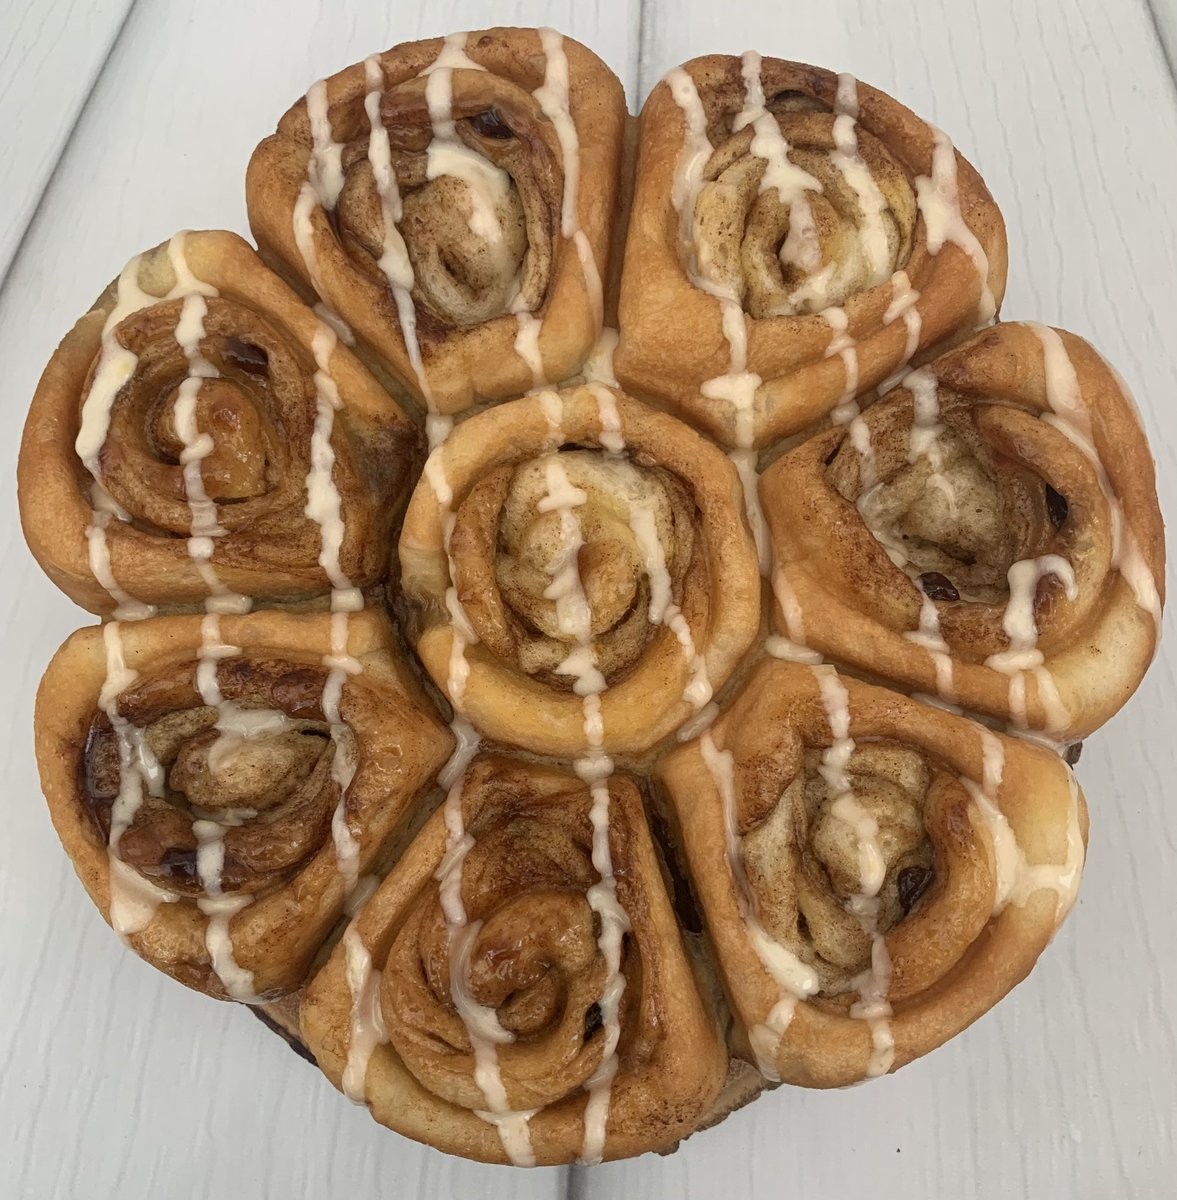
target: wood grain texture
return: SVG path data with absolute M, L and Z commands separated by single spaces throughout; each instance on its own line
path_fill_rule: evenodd
M 174 986 L 120 948 L 85 898 L 55 840 L 39 793 L 30 739 L 33 689 L 54 647 L 83 617 L 44 580 L 22 545 L 10 483 L 2 499 L 0 612 L 7 672 L 0 754 L 9 797 L 0 857 L 0 1162 L 7 1196 L 47 1197 L 388 1196 L 808 1196 L 1076 1197 L 1174 1196 L 1177 964 L 1171 923 L 1177 907 L 1177 810 L 1167 796 L 1177 763 L 1177 652 L 1171 639 L 1131 708 L 1088 744 L 1079 771 L 1092 805 L 1094 840 L 1079 909 L 1030 981 L 962 1038 L 896 1076 L 853 1091 L 819 1094 L 784 1088 L 686 1144 L 677 1155 L 585 1171 L 514 1173 L 452 1161 L 380 1130 L 255 1020 Z M 1141 404 L 1157 456 L 1164 508 L 1177 514 L 1177 367 L 1171 349 L 1177 281 L 1177 98 L 1158 33 L 1177 30 L 1174 1 L 954 0 L 919 6 L 828 0 L 819 5 L 675 0 L 584 1 L 441 0 L 421 16 L 414 6 L 296 0 L 276 8 L 243 0 L 138 0 L 56 166 L 23 169 L 50 182 L 0 295 L 0 358 L 6 364 L 3 408 L 14 432 L 0 450 L 0 466 L 12 480 L 18 423 L 55 342 L 131 254 L 185 225 L 246 229 L 242 179 L 249 150 L 312 79 L 400 39 L 493 23 L 551 23 L 586 41 L 619 71 L 636 102 L 669 66 L 700 52 L 752 48 L 858 73 L 942 124 L 985 175 L 1010 224 L 1011 274 L 1005 315 L 1049 320 L 1092 338 L 1125 375 Z M 117 7 L 94 0 L 47 4 L 0 0 L 0 33 L 24 29 L 22 48 L 0 65 L 0 105 L 13 172 L 22 153 L 40 162 L 48 130 L 70 130 L 101 60 L 99 25 Z M 16 245 L 25 225 L 9 204 L 1 237 Z
M 0 224 L 0 281 L 4 276 L 27 226 L 134 0 L 42 0 L 38 3 L 0 0 L 0 113 L 4 114 L 6 197 L 4 219 Z

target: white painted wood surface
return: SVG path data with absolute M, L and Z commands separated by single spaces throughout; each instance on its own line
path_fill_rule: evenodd
M 18 429 L 38 376 L 56 341 L 129 255 L 183 226 L 245 229 L 242 172 L 252 146 L 312 79 L 400 39 L 495 23 L 551 23 L 593 45 L 621 74 L 635 104 L 670 65 L 701 52 L 755 49 L 854 72 L 942 124 L 985 175 L 1010 224 L 1011 272 L 1005 315 L 1056 322 L 1091 338 L 1119 367 L 1138 396 L 1157 454 L 1163 507 L 1177 514 L 1177 369 L 1172 348 L 1177 305 L 1177 89 L 1168 66 L 1177 47 L 1177 0 L 985 0 L 950 0 L 918 6 L 837 0 L 785 5 L 768 0 L 595 0 L 440 0 L 422 17 L 416 5 L 294 0 L 277 7 L 254 0 L 0 0 L 0 120 L 8 162 L 0 263 L 20 244 L 0 295 L 1 402 L 12 431 L 3 448 L 0 617 L 7 674 L 0 761 L 7 787 L 5 835 L 0 846 L 0 1195 L 35 1198 L 256 1197 L 514 1196 L 837 1197 L 1172 1197 L 1177 1194 L 1177 936 L 1177 805 L 1168 795 L 1177 765 L 1177 647 L 1171 639 L 1130 709 L 1087 745 L 1079 770 L 1094 817 L 1090 863 L 1079 908 L 1032 978 L 969 1033 L 894 1077 L 853 1091 L 819 1094 L 784 1088 L 689 1142 L 676 1155 L 584 1171 L 515 1173 L 455 1161 L 382 1131 L 242 1011 L 189 994 L 122 951 L 85 898 L 55 840 L 38 789 L 30 736 L 33 691 L 50 653 L 83 616 L 47 584 L 22 545 L 12 482 Z
M 0 4 L 0 112 L 3 116 L 6 202 L 0 229 L 0 280 L 8 267 L 95 82 L 120 31 L 133 0 L 56 0 L 52 3 L 22 3 L 6 0 Z

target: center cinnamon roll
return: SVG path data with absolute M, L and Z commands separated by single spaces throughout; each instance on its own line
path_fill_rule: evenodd
M 559 670 L 576 645 L 557 577 L 562 564 L 574 557 L 598 668 L 610 686 L 622 680 L 638 665 L 671 597 L 681 598 L 691 568 L 700 573 L 694 505 L 688 486 L 671 472 L 655 466 L 640 468 L 629 460 L 602 450 L 573 449 L 539 456 L 514 467 L 502 466 L 479 481 L 457 513 L 450 545 L 459 595 L 468 597 L 465 609 L 480 640 L 500 658 L 514 658 L 525 673 L 557 688 L 571 689 L 574 677 Z M 577 495 L 576 524 L 571 528 L 551 501 L 551 477 L 555 470 Z M 655 599 L 646 565 L 650 537 L 656 540 L 666 571 L 653 577 L 667 595 Z
M 431 455 L 406 516 L 400 547 L 403 585 L 416 647 L 428 671 L 456 708 L 479 732 L 510 744 L 553 755 L 643 750 L 707 707 L 757 633 L 760 618 L 757 558 L 744 515 L 740 477 L 723 453 L 671 417 L 650 411 L 614 389 L 588 385 L 529 397 L 471 418 Z

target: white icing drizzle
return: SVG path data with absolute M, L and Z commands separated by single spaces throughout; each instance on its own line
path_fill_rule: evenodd
M 953 143 L 941 129 L 928 125 L 934 141 L 930 176 L 919 176 L 916 180 L 917 204 L 925 224 L 927 249 L 935 257 L 946 243 L 953 243 L 963 250 L 974 263 L 981 282 L 981 295 L 978 307 L 977 318 L 979 324 L 989 324 L 996 312 L 996 302 L 989 284 L 989 263 L 983 247 L 965 220 L 960 205 L 957 158 Z
M 350 348 L 356 344 L 356 338 L 354 332 L 339 314 L 333 311 L 325 302 L 320 301 L 312 306 L 312 312 L 333 329 L 341 342 Z
M 817 973 L 790 950 L 771 937 L 756 914 L 756 905 L 745 870 L 735 794 L 734 757 L 730 751 L 718 749 L 709 730 L 702 735 L 699 745 L 704 762 L 721 796 L 726 834 L 726 855 L 738 908 L 752 946 L 761 963 L 780 988 L 781 995 L 763 1024 L 750 1029 L 750 1042 L 762 1074 L 771 1081 L 779 1081 L 780 1076 L 774 1061 L 781 1040 L 791 1022 L 797 1003 L 817 993 L 821 987 Z
M 587 383 L 597 383 L 612 387 L 619 387 L 614 368 L 614 356 L 619 340 L 618 330 L 611 328 L 603 328 L 600 335 L 582 369 L 583 376 Z
M 846 769 L 857 744 L 850 735 L 850 713 L 848 692 L 832 666 L 814 666 L 814 670 L 833 739 L 831 746 L 823 751 L 820 772 L 834 795 L 830 813 L 850 827 L 857 841 L 862 894 L 866 897 L 876 897 L 884 882 L 886 866 L 878 839 L 879 832 L 877 823 L 856 800 Z
M 457 34 L 446 38 L 438 58 L 420 74 L 426 78 L 426 100 L 431 119 L 432 137 L 426 149 L 426 177 L 431 180 L 444 176 L 460 179 L 466 186 L 471 206 L 469 225 L 471 232 L 491 243 L 502 241 L 502 229 L 496 214 L 496 207 L 507 195 L 510 183 L 507 173 L 471 148 L 459 138 L 452 112 L 452 85 L 454 69 L 486 71 L 464 54 L 468 34 Z
M 880 280 L 888 272 L 890 253 L 882 217 L 888 205 L 870 170 L 860 155 L 857 128 L 859 109 L 856 78 L 843 72 L 839 77 L 834 107 L 835 117 L 833 129 L 835 149 L 831 156 L 834 165 L 857 196 L 862 222 L 859 232 L 859 242 L 873 277 Z
M 203 294 L 193 292 L 185 296 L 174 335 L 189 364 L 187 377 L 180 385 L 173 408 L 173 419 L 177 435 L 184 446 L 180 458 L 186 498 L 191 513 L 190 534 L 187 543 L 188 556 L 210 592 L 206 607 L 213 612 L 247 612 L 252 604 L 249 598 L 232 592 L 223 584 L 212 565 L 215 540 L 226 532 L 219 524 L 216 505 L 208 496 L 203 483 L 202 463 L 216 448 L 212 436 L 199 431 L 197 421 L 197 400 L 203 380 L 217 377 L 220 373 L 200 352 L 200 342 L 205 336 L 204 321 L 208 307 Z
M 650 586 L 649 619 L 653 625 L 665 624 L 678 639 L 688 666 L 688 680 L 682 697 L 691 707 L 693 716 L 697 716 L 711 701 L 714 691 L 709 678 L 705 657 L 697 651 L 689 624 L 678 605 L 672 599 L 670 576 L 666 566 L 664 550 L 658 537 L 653 513 L 649 506 L 640 503 L 630 506 L 628 517 L 629 524 L 643 558 L 643 564 Z
M 932 469 L 928 483 L 943 493 L 949 506 L 950 512 L 955 513 L 957 505 L 955 492 L 949 480 L 942 472 L 943 457 L 938 440 L 944 428 L 939 421 L 939 381 L 930 368 L 924 367 L 906 374 L 902 382 L 913 397 L 913 417 L 909 432 L 908 461 L 914 464 L 922 457 L 926 457 Z
M 515 1036 L 501 1025 L 494 1009 L 476 1002 L 469 989 L 469 959 L 482 923 L 468 920 L 461 891 L 463 862 L 476 841 L 465 831 L 462 810 L 462 781 L 460 777 L 450 790 L 444 805 L 444 818 L 448 834 L 445 852 L 434 877 L 439 883 L 439 897 L 446 923 L 449 952 L 451 998 L 470 1038 L 475 1061 L 474 1078 L 486 1101 L 487 1109 L 476 1112 L 479 1117 L 495 1125 L 510 1161 L 519 1167 L 536 1164 L 530 1140 L 529 1121 L 534 1111 L 517 1111 L 510 1108 L 498 1060 L 497 1046 L 511 1043 Z M 353 988 L 353 1010 L 361 991 Z
M 912 285 L 905 270 L 898 270 L 891 276 L 892 298 L 883 318 L 884 327 L 901 318 L 904 322 L 907 335 L 902 358 L 895 371 L 880 383 L 877 390 L 879 395 L 884 395 L 902 381 L 908 370 L 908 365 L 918 349 L 922 330 L 922 318 L 917 305 L 920 294 Z
M 412 296 L 415 279 L 411 260 L 399 226 L 403 211 L 397 179 L 392 166 L 389 134 L 380 118 L 380 108 L 385 82 L 379 56 L 370 56 L 364 62 L 366 91 L 364 106 L 369 122 L 368 158 L 381 205 L 382 223 L 382 250 L 378 264 L 391 289 L 407 354 L 422 396 L 431 412 L 433 406 L 432 393 L 424 369 L 417 332 L 416 311 Z
M 905 632 L 903 637 L 927 650 L 933 662 L 936 676 L 937 698 L 951 705 L 956 704 L 957 698 L 954 683 L 954 674 L 950 648 L 942 636 L 939 611 L 931 598 L 921 591 L 920 621 L 918 630 Z
M 153 615 L 155 608 L 135 599 L 119 586 L 112 572 L 106 531 L 112 519 L 131 520 L 101 484 L 101 454 L 109 432 L 112 411 L 118 395 L 134 374 L 139 358 L 121 344 L 117 336 L 118 325 L 133 313 L 158 304 L 191 296 L 215 296 L 218 290 L 194 276 L 185 257 L 185 231 L 171 237 L 166 250 L 176 281 L 164 296 L 153 295 L 140 287 L 139 276 L 142 254 L 129 261 L 117 280 L 115 304 L 104 324 L 101 337 L 101 349 L 93 380 L 83 400 L 75 451 L 95 481 L 91 488 L 92 516 L 86 532 L 90 566 L 95 578 L 116 602 L 115 619 L 134 620 Z
M 539 338 L 542 331 L 542 321 L 523 307 L 514 308 L 518 328 L 514 344 L 515 352 L 523 361 L 530 372 L 533 389 L 543 387 L 546 381 L 539 343 Z M 522 305 L 521 293 L 515 304 Z
M 618 455 L 623 453 L 626 445 L 623 437 L 621 421 L 615 395 L 606 386 L 589 383 L 589 387 L 597 400 L 600 428 L 598 439 L 602 447 L 610 453 Z
M 459 69 L 481 71 L 486 69 L 467 56 L 466 51 L 469 36 L 468 32 L 457 32 L 446 36 L 437 57 L 420 73 L 420 77 L 427 77 L 438 71 Z
M 706 398 L 726 401 L 734 409 L 734 436 L 737 448 L 729 455 L 740 477 L 748 521 L 756 547 L 762 575 L 766 575 L 770 569 L 771 545 L 758 491 L 758 454 L 752 447 L 755 435 L 754 420 L 756 392 L 762 377 L 747 370 L 747 328 L 745 314 L 739 301 L 721 297 L 723 332 L 729 346 L 729 369 L 725 374 L 705 381 L 700 390 Z
M 541 28 L 539 35 L 545 58 L 545 81 L 533 94 L 543 113 L 553 124 L 561 147 L 564 178 L 561 213 L 561 231 L 564 238 L 572 242 L 581 265 L 582 274 L 597 328 L 603 325 L 603 286 L 591 245 L 579 219 L 580 153 L 578 130 L 571 113 L 569 66 L 562 35 L 551 28 Z
M 333 744 L 332 777 L 340 792 L 331 827 L 339 872 L 349 893 L 357 884 L 360 846 L 347 818 L 347 793 L 357 768 L 354 740 L 339 710 L 345 681 L 362 670 L 362 664 L 348 652 L 349 614 L 363 609 L 362 592 L 354 587 L 341 568 L 340 555 L 346 532 L 342 509 L 342 500 L 334 479 L 335 454 L 332 444 L 335 414 L 344 405 L 329 366 L 338 339 L 332 327 L 321 323 L 312 338 L 312 350 L 315 362 L 316 421 L 312 432 L 310 466 L 306 479 L 307 500 L 304 513 L 320 527 L 321 546 L 319 561 L 331 584 L 330 650 L 322 659 L 328 673 L 320 702 Z
M 574 770 L 591 787 L 592 861 L 599 878 L 585 896 L 600 922 L 599 948 L 606 965 L 606 978 L 600 999 L 603 1045 L 601 1063 L 585 1085 L 588 1092 L 584 1113 L 584 1129 L 580 1162 L 597 1163 L 603 1158 L 612 1084 L 618 1068 L 616 1049 L 620 1036 L 619 1008 L 626 981 L 620 965 L 624 934 L 632 927 L 618 900 L 609 839 L 610 793 L 608 783 L 614 763 L 603 751 L 604 729 L 600 698 L 608 684 L 598 668 L 592 634 L 592 613 L 580 578 L 578 560 L 584 542 L 576 509 L 587 502 L 587 493 L 571 484 L 557 452 L 550 454 L 545 463 L 547 490 L 537 503 L 538 512 L 558 512 L 561 521 L 562 555 L 551 567 L 552 582 L 543 595 L 555 601 L 559 631 L 574 640 L 575 647 L 557 668 L 558 673 L 573 676 L 573 690 L 582 700 L 586 753 L 574 763 Z M 619 426 L 612 434 L 620 438 Z
M 1009 649 L 991 654 L 985 661 L 985 665 L 1010 677 L 1009 702 L 1013 723 L 1025 729 L 1027 723 L 1025 685 L 1025 673 L 1032 671 L 1038 683 L 1038 695 L 1046 719 L 1045 732 L 1060 732 L 1069 723 L 1069 714 L 1062 702 L 1053 679 L 1044 664 L 1044 655 L 1037 645 L 1038 632 L 1034 617 L 1034 607 L 1039 581 L 1053 575 L 1062 583 L 1067 600 L 1074 602 L 1078 596 L 1078 585 L 1071 563 L 1055 553 L 1036 558 L 1020 560 L 1011 565 L 1007 573 L 1009 596 L 1002 623 L 1009 640 Z
M 312 145 L 307 164 L 307 177 L 301 186 L 292 214 L 293 230 L 296 246 L 307 270 L 314 291 L 321 297 L 325 295 L 319 271 L 312 216 L 316 208 L 334 209 L 343 186 L 342 153 L 344 146 L 335 140 L 328 109 L 326 79 L 313 83 L 304 98 L 312 140 Z
M 197 840 L 197 873 L 205 894 L 197 899 L 197 908 L 208 918 L 205 930 L 205 942 L 213 972 L 221 982 L 230 998 L 247 1003 L 257 1003 L 259 998 L 254 993 L 254 977 L 252 971 L 242 967 L 236 961 L 230 929 L 231 919 L 253 902 L 253 897 L 247 894 L 224 894 L 222 890 L 225 825 L 214 820 L 196 820 L 192 827 Z
M 164 771 L 147 743 L 142 731 L 125 719 L 118 710 L 118 696 L 138 679 L 138 673 L 126 665 L 119 621 L 115 620 L 103 626 L 106 673 L 97 703 L 109 720 L 116 735 L 119 754 L 119 791 L 111 810 L 108 841 L 109 885 L 109 918 L 112 928 L 123 939 L 146 928 L 160 904 L 176 901 L 180 897 L 149 882 L 119 857 L 118 848 L 122 835 L 130 825 L 143 802 L 145 787 L 152 795 L 163 795 Z
M 322 79 L 312 84 L 306 95 L 306 108 L 312 136 L 312 147 L 308 170 L 308 178 L 315 190 L 319 200 L 326 209 L 333 209 L 343 188 L 344 178 L 342 163 L 343 143 L 336 142 L 330 120 L 327 96 L 327 81 Z
M 981 785 L 965 776 L 961 778 L 989 832 L 994 854 L 995 888 L 993 914 L 997 915 L 1009 904 L 1022 907 L 1038 890 L 1052 890 L 1057 894 L 1056 925 L 1061 922 L 1073 906 L 1076 899 L 1085 856 L 1079 813 L 1079 791 L 1073 772 L 1062 762 L 1063 767 L 1067 772 L 1070 797 L 1066 835 L 1067 848 L 1064 862 L 1030 864 L 998 802 L 1004 769 L 1004 750 L 999 738 L 983 727 L 980 731 L 983 757 L 983 776 Z
M 760 194 L 776 189 L 781 204 L 789 208 L 789 229 L 780 253 L 782 263 L 795 265 L 810 276 L 821 266 L 821 249 L 811 208 L 806 195 L 810 191 L 819 193 L 823 190 L 820 182 L 788 158 L 790 146 L 782 134 L 777 119 L 766 109 L 761 74 L 761 55 L 749 50 L 742 57 L 742 73 L 745 85 L 745 107 L 734 119 L 732 127 L 734 133 L 750 125 L 754 129 L 749 153 L 764 160 L 766 165 L 760 184 Z
M 579 178 L 580 173 L 578 132 L 570 111 L 569 68 L 562 35 L 548 27 L 538 31 L 545 58 L 545 81 L 533 94 L 546 117 L 552 122 L 561 146 L 564 171 L 564 184 L 561 215 L 561 229 L 564 237 L 571 238 L 579 227 L 578 208 Z
M 1055 330 L 1037 323 L 1027 323 L 1027 327 L 1039 338 L 1043 348 L 1047 400 L 1052 412 L 1041 418 L 1058 428 L 1085 455 L 1094 468 L 1110 514 L 1113 567 L 1118 570 L 1132 591 L 1138 606 L 1153 617 L 1159 638 L 1161 623 L 1161 603 L 1158 589 L 1150 567 L 1141 552 L 1135 536 L 1096 449 L 1090 409 L 1083 395 L 1074 366 L 1062 338 Z M 1121 382 L 1121 390 L 1128 396 Z
M 887 999 L 891 975 L 891 964 L 883 933 L 878 932 L 879 893 L 885 881 L 886 864 L 879 839 L 878 823 L 856 798 L 846 769 L 856 746 L 850 732 L 849 694 L 832 666 L 814 667 L 833 742 L 823 753 L 819 770 L 835 797 L 829 808 L 830 814 L 850 827 L 857 843 L 861 891 L 850 898 L 847 909 L 858 918 L 863 929 L 872 939 L 871 966 L 852 981 L 860 996 L 850 1009 L 850 1017 L 867 1021 L 872 1037 L 872 1052 L 866 1074 L 869 1079 L 886 1073 L 894 1063 L 894 1038 L 890 1027 L 891 1007 Z
M 350 1039 L 341 1084 L 344 1095 L 354 1103 L 363 1104 L 366 1099 L 366 1074 L 371 1058 L 377 1047 L 387 1043 L 389 1039 L 380 1004 L 382 973 L 374 967 L 370 953 L 353 922 L 344 933 L 345 972 L 352 998 Z
M 830 305 L 819 314 L 831 328 L 831 339 L 824 353 L 825 358 L 837 356 L 842 360 L 845 374 L 844 391 L 838 405 L 830 414 L 836 424 L 846 424 L 859 415 L 859 409 L 856 400 L 859 376 L 857 343 L 848 332 L 848 317 L 844 308 Z
M 801 606 L 791 585 L 783 570 L 778 568 L 773 574 L 772 581 L 774 595 L 780 608 L 786 631 L 786 636 L 772 635 L 766 639 L 766 651 L 775 658 L 814 665 L 822 662 L 822 655 L 807 646 Z

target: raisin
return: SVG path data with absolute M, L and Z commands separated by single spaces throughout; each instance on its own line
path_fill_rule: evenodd
M 222 349 L 226 361 L 246 373 L 256 375 L 263 375 L 268 372 L 269 362 L 268 353 L 262 348 L 238 338 L 232 337 L 225 340 Z
M 1046 504 L 1049 517 L 1056 528 L 1060 528 L 1066 520 L 1069 512 L 1069 503 L 1067 498 L 1048 484 L 1046 488 Z
M 586 1042 L 602 1028 L 603 1020 L 602 1010 L 599 1003 L 594 1003 L 586 1010 L 584 1024 L 584 1038 Z
M 469 117 L 469 122 L 474 131 L 483 137 L 500 140 L 508 139 L 514 136 L 514 132 L 494 107 Z
M 946 576 L 938 572 L 926 572 L 918 577 L 918 584 L 926 596 L 935 601 L 958 601 L 960 597 L 958 589 Z
M 913 865 L 900 870 L 897 879 L 898 898 L 905 914 L 909 913 L 934 879 L 934 871 L 929 868 Z

